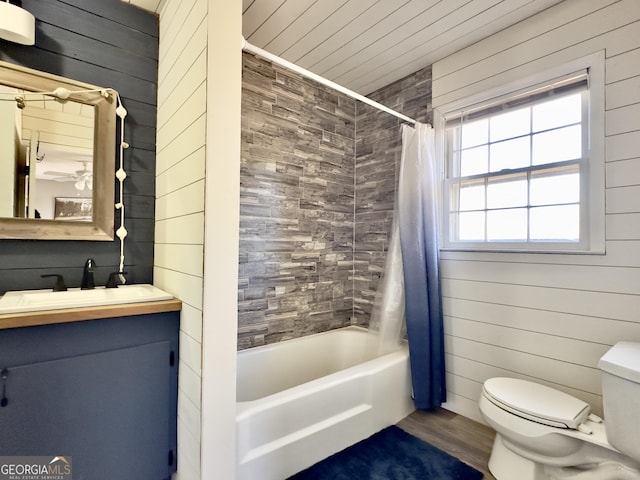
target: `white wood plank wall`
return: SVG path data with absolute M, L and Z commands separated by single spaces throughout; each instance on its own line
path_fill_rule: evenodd
M 156 189 L 154 283 L 183 301 L 181 320 L 178 413 L 178 479 L 201 479 L 201 419 L 203 283 L 206 93 L 207 0 L 168 0 L 160 13 L 160 38 L 158 92 L 158 115 Z
M 31 140 L 32 135 L 37 132 L 39 141 L 46 145 L 43 151 L 54 150 L 91 156 L 93 149 L 93 136 L 94 116 L 93 107 L 73 102 L 62 103 L 58 102 L 43 101 L 30 103 L 23 111 L 22 118 L 22 141 Z
M 481 421 L 477 405 L 483 381 L 490 377 L 503 375 L 533 380 L 565 391 L 591 403 L 595 412 L 602 413 L 599 358 L 611 345 L 620 340 L 640 341 L 640 5 L 637 0 L 567 0 L 444 59 L 433 65 L 433 104 L 435 108 L 573 59 L 604 50 L 606 57 L 606 255 L 517 254 L 442 252 L 442 278 L 446 332 L 448 396 L 446 408 Z
M 21 130 L 19 127 L 15 129 L 0 129 L 0 143 L 3 147 L 0 153 L 0 165 L 4 173 L 0 179 L 0 216 L 5 217 L 13 217 L 14 213 L 14 183 L 16 150 L 21 139 Z M 19 118 L 16 113 L 16 109 L 13 102 L 8 102 L 4 101 L 0 103 L 0 120 L 3 125 L 9 125 L 15 122 Z M 0 93 L 7 95 L 15 95 L 15 89 L 5 86 L 0 86 Z

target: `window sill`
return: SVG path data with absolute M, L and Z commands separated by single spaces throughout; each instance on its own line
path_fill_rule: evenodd
M 524 246 L 517 248 L 513 247 L 501 246 L 496 246 L 494 247 L 483 247 L 441 246 L 439 250 L 442 252 L 458 252 L 463 253 L 467 252 L 472 253 L 498 253 L 502 254 L 506 253 L 515 254 L 551 254 L 556 255 L 560 254 L 571 255 L 606 255 L 606 249 L 594 249 L 590 250 L 577 248 L 571 249 L 565 248 L 563 249 L 559 248 L 535 249 L 528 246 Z

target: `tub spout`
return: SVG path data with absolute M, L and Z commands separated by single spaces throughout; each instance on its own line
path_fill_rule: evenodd
M 83 290 L 90 289 L 94 289 L 95 285 L 93 273 L 94 273 L 95 262 L 92 258 L 88 258 L 86 262 L 84 267 L 82 279 L 81 284 L 81 289 Z

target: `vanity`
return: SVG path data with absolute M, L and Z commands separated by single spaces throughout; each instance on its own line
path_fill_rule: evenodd
M 0 314 L 0 456 L 63 456 L 72 463 L 73 478 L 96 480 L 160 480 L 169 479 L 177 466 L 177 407 L 180 301 L 171 298 L 161 300 L 71 308 L 44 309 Z
M 155 140 L 145 108 L 134 107 L 133 133 L 125 130 L 126 109 L 118 91 L 107 86 L 98 86 L 0 61 L 0 137 L 3 143 L 0 159 L 3 174 L 0 180 L 0 292 L 0 457 L 51 456 L 70 461 L 74 480 L 166 480 L 177 470 L 177 409 L 180 302 L 172 297 L 156 297 L 142 282 L 152 282 L 153 218 L 135 211 L 153 196 L 152 188 L 142 196 L 139 189 L 149 176 L 139 162 L 148 157 Z M 95 285 L 116 287 L 81 290 L 85 283 L 81 265 L 88 258 L 96 269 Z M 51 276 L 64 278 L 70 288 L 60 292 L 37 290 L 52 285 Z M 125 239 L 132 245 L 126 252 L 135 254 L 135 260 L 125 259 Z M 125 217 L 125 200 L 133 199 L 130 209 Z M 3 292 L 16 289 L 28 290 L 21 293 Z M 136 80 L 127 76 L 127 84 Z

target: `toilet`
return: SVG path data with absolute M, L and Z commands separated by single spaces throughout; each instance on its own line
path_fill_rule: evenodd
M 488 468 L 497 480 L 640 480 L 640 342 L 618 342 L 600 360 L 598 366 L 602 371 L 602 389 L 605 421 L 591 413 L 590 405 L 568 394 L 540 384 L 515 378 L 491 378 L 485 382 L 479 404 L 481 413 L 489 425 L 497 431 Z

